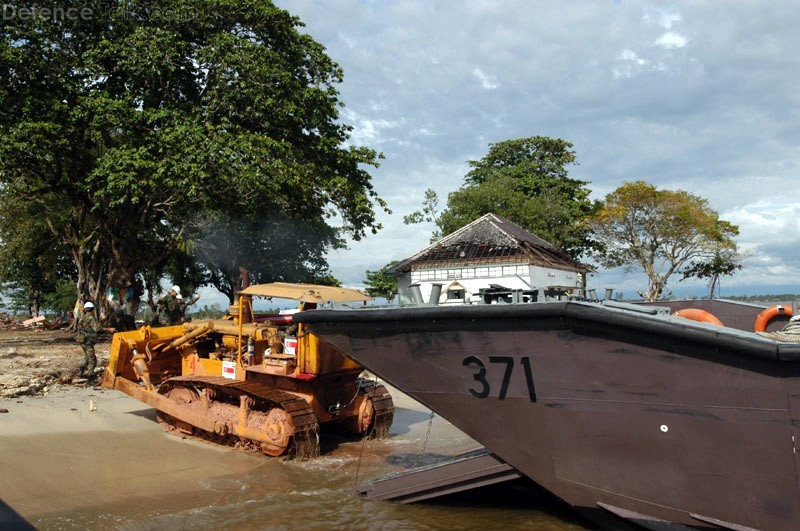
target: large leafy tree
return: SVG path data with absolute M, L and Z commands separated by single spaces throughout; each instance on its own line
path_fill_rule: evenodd
M 265 217 L 316 229 L 291 233 L 307 254 L 296 266 L 310 275 L 325 267 L 325 251 L 342 244 L 345 233 L 357 240 L 379 228 L 373 208 L 386 205 L 374 192 L 365 165 L 377 165 L 378 154 L 367 148 L 347 145 L 351 128 L 339 121 L 338 85 L 343 72 L 311 37 L 300 32 L 301 21 L 265 0 L 149 1 L 84 1 L 74 11 L 38 10 L 34 16 L 5 16 L 0 29 L 0 182 L 7 200 L 30 203 L 75 264 L 80 296 L 98 299 L 109 286 L 123 288 L 143 278 L 153 290 L 168 269 L 190 271 L 196 281 L 233 274 L 223 247 L 204 251 L 194 243 L 219 239 L 231 221 L 232 233 Z M 273 246 L 274 230 L 252 235 L 247 252 L 236 256 L 240 266 L 256 271 L 264 267 L 257 257 L 265 250 L 275 262 L 287 262 L 286 246 Z M 206 233 L 208 218 L 222 222 Z M 343 221 L 341 228 L 332 227 L 334 218 Z M 201 269 L 189 267 L 191 261 L 203 263 Z
M 431 190 L 427 191 L 422 211 L 415 212 L 405 218 L 406 224 L 432 220 L 439 230 L 435 236 L 444 236 L 488 213 L 496 213 L 512 221 L 575 257 L 587 251 L 591 245 L 588 226 L 583 222 L 596 206 L 589 198 L 588 182 L 569 178 L 568 167 L 576 163 L 573 146 L 569 141 L 540 136 L 490 143 L 488 154 L 478 161 L 468 161 L 471 168 L 465 177 L 465 183 L 460 189 L 449 194 L 446 207 L 442 212 L 437 211 L 438 196 Z
M 736 244 L 732 238 L 738 234 L 738 227 L 718 218 L 718 213 L 709 207 L 706 200 L 685 191 L 658 190 L 654 185 L 641 181 L 627 182 L 606 196 L 604 204 L 590 222 L 598 243 L 597 259 L 604 267 L 640 267 L 647 274 L 649 281 L 647 292 L 642 294 L 647 300 L 656 300 L 660 298 L 669 279 L 676 273 L 703 278 L 716 274 L 730 274 L 734 270 L 725 266 L 732 260 L 724 258 L 735 256 Z M 722 262 L 715 262 L 715 257 L 722 257 Z

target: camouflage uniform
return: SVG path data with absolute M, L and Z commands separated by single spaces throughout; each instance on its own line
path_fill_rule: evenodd
M 195 303 L 200 297 L 199 293 L 187 301 L 185 300 L 179 300 L 180 316 L 180 323 L 184 323 L 192 320 L 186 317 L 186 313 L 188 309 L 188 307 Z
M 180 301 L 178 301 L 176 297 L 170 294 L 167 294 L 157 301 L 160 309 L 160 323 L 163 325 L 167 325 L 171 326 L 181 324 L 182 320 L 182 310 Z
M 97 342 L 99 332 L 101 329 L 100 324 L 96 316 L 94 310 L 90 312 L 85 312 L 78 322 L 76 340 L 81 346 L 84 351 L 84 357 L 79 369 L 80 374 L 85 375 L 91 375 L 97 364 L 97 358 L 94 350 L 94 346 Z

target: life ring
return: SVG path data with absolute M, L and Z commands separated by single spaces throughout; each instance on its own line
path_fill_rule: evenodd
M 777 318 L 784 317 L 792 317 L 793 313 L 791 306 L 779 305 L 775 305 L 764 310 L 757 315 L 754 325 L 754 332 L 761 332 L 765 331 L 770 322 Z
M 720 320 L 710 312 L 701 309 L 691 308 L 687 308 L 676 311 L 671 315 L 696 321 L 708 323 L 720 326 L 724 326 Z

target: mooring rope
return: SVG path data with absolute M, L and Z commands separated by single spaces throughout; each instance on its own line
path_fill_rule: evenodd
M 361 448 L 356 471 L 354 483 L 354 487 L 358 487 L 358 480 L 364 452 L 365 446 L 366 441 L 368 437 L 368 433 L 365 433 L 362 439 Z
M 428 423 L 426 435 L 423 442 L 422 448 L 419 454 L 418 454 L 416 462 L 414 466 L 415 468 L 420 465 L 420 461 L 424 453 L 425 453 L 430 434 L 435 414 L 431 408 L 431 411 Z
M 365 432 L 362 438 L 362 442 L 355 476 L 354 487 L 358 487 L 358 479 L 363 458 L 366 441 L 373 432 L 374 432 L 375 428 L 374 419 L 373 424 L 370 429 Z M 357 395 L 361 388 L 361 382 L 359 382 L 358 388 L 356 394 L 353 398 L 350 403 L 354 401 Z M 380 382 L 376 374 L 373 380 L 377 384 Z M 362 378 L 361 381 L 366 380 L 366 378 Z
M 800 320 L 790 320 L 781 331 L 767 332 L 760 331 L 755 333 L 761 336 L 784 342 L 800 343 Z

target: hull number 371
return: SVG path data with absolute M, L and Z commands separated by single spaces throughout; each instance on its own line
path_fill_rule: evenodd
M 472 375 L 476 385 L 467 389 L 473 397 L 484 399 L 492 395 L 492 386 L 499 384 L 499 390 L 496 395 L 499 400 L 505 400 L 513 374 L 519 372 L 513 357 L 507 356 L 488 356 L 488 365 L 479 357 L 471 355 L 463 359 L 462 365 L 470 368 L 474 371 Z M 519 359 L 519 364 L 522 368 L 529 396 L 531 402 L 537 401 L 530 359 L 525 355 Z

